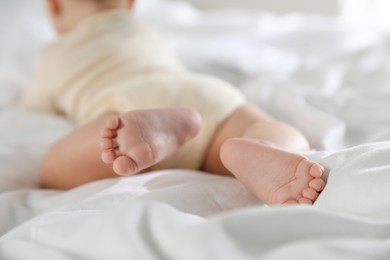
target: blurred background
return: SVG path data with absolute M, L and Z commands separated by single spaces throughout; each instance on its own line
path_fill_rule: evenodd
M 294 12 L 295 13 L 303 13 L 317 15 L 333 16 L 337 17 L 342 21 L 348 24 L 355 25 L 365 25 L 383 28 L 390 28 L 390 0 L 287 0 L 289 1 L 283 0 L 185 0 L 200 8 L 206 9 L 225 8 L 246 8 L 266 10 L 281 14 Z

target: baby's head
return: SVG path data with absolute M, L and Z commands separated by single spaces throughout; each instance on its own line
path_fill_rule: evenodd
M 68 31 L 74 28 L 82 20 L 88 16 L 101 11 L 112 9 L 131 9 L 135 0 L 46 0 L 53 22 L 55 27 L 59 33 L 63 33 Z

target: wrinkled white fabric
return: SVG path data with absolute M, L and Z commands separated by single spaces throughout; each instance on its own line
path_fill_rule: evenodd
M 42 190 L 38 188 L 39 162 L 49 144 L 72 129 L 70 124 L 62 119 L 51 115 L 26 111 L 16 105 L 16 99 L 29 75 L 39 46 L 53 38 L 49 28 L 42 17 L 26 23 L 30 14 L 20 14 L 21 2 L 36 3 L 41 1 L 15 0 L 0 3 L 0 16 L 4 19 L 15 16 L 23 19 L 12 20 L 14 33 L 7 27 L 0 27 L 0 32 L 7 31 L 6 42 L 12 43 L 0 49 L 0 132 L 0 259 L 14 260 L 29 259 L 197 259 L 289 259 L 384 260 L 390 257 L 390 217 L 389 118 L 389 41 L 386 33 L 342 26 L 333 20 L 296 15 L 279 17 L 271 14 L 237 11 L 202 12 L 182 3 L 170 3 L 160 0 L 140 1 L 138 15 L 157 26 L 167 35 L 170 43 L 179 56 L 190 68 L 220 76 L 242 87 L 247 96 L 275 115 L 291 122 L 306 133 L 315 150 L 306 153 L 309 157 L 325 166 L 328 177 L 327 186 L 313 207 L 302 206 L 282 208 L 265 207 L 234 179 L 196 172 L 178 170 L 154 172 L 145 175 L 94 182 L 69 191 Z M 3 15 L 5 9 L 10 15 Z

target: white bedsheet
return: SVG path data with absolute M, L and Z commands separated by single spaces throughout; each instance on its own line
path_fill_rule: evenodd
M 61 118 L 51 115 L 28 112 L 17 106 L 16 99 L 31 75 L 40 45 L 54 38 L 39 0 L 0 1 L 0 236 L 0 260 L 69 259 L 167 259 L 172 260 L 235 259 L 390 259 L 390 156 L 389 127 L 390 87 L 389 68 L 390 46 L 387 32 L 374 32 L 361 28 L 347 28 L 330 19 L 295 15 L 279 17 L 271 14 L 248 11 L 224 11 L 202 12 L 182 3 L 169 4 L 161 0 L 139 1 L 138 14 L 164 31 L 177 54 L 192 69 L 217 75 L 235 83 L 254 101 L 275 115 L 295 125 L 307 135 L 314 149 L 306 154 L 326 167 L 329 182 L 314 206 L 266 207 L 255 198 L 236 180 L 194 171 L 174 170 L 154 172 L 129 178 L 121 178 L 94 182 L 69 191 L 41 190 L 38 185 L 39 162 L 48 146 L 59 137 L 71 130 L 71 125 Z

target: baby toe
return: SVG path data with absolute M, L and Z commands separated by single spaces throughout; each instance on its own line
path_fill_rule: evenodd
M 325 185 L 325 181 L 321 179 L 314 179 L 309 182 L 309 187 L 313 189 L 318 192 L 322 191 L 324 189 Z
M 288 200 L 282 204 L 286 205 L 294 205 L 298 204 L 298 201 L 293 199 L 289 199 L 291 200 Z
M 109 129 L 114 130 L 118 128 L 120 124 L 120 119 L 117 117 L 113 117 L 111 118 L 107 121 L 106 126 Z
M 314 178 L 320 178 L 322 175 L 324 171 L 324 168 L 320 165 L 315 163 L 311 166 L 310 171 L 310 175 Z
M 114 144 L 113 139 L 109 138 L 102 138 L 100 142 L 100 148 L 103 150 L 109 150 L 115 148 Z
M 301 198 L 298 200 L 299 204 L 303 204 L 312 205 L 313 203 L 313 201 L 309 199 L 305 198 Z
M 138 167 L 135 161 L 130 158 L 127 156 L 118 156 L 120 157 L 116 158 L 113 164 L 113 171 L 119 175 L 125 176 L 126 175 L 131 175 L 137 172 Z
M 303 197 L 312 201 L 314 201 L 318 198 L 319 194 L 313 189 L 311 188 L 308 188 L 304 189 L 302 193 Z
M 117 155 L 115 151 L 113 150 L 103 150 L 101 154 L 101 158 L 103 162 L 109 164 L 109 163 L 113 163 L 114 161 L 117 157 Z
M 102 138 L 112 138 L 116 137 L 116 132 L 110 129 L 106 128 L 104 128 L 101 132 L 101 134 L 100 134 Z

